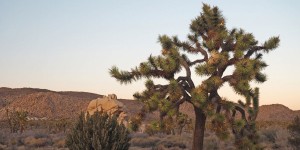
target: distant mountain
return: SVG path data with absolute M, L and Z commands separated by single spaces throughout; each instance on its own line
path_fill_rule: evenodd
M 98 94 L 91 93 L 85 92 L 74 92 L 70 91 L 62 92 L 53 91 L 45 89 L 25 88 L 19 88 L 15 89 L 9 88 L 0 88 L 0 120 L 5 119 L 5 113 L 7 108 L 12 109 L 28 111 L 31 117 L 40 117 L 38 118 L 46 117 L 50 119 L 69 118 L 76 118 L 81 111 L 85 111 L 90 101 L 103 96 Z M 275 121 L 288 122 L 292 120 L 296 115 L 300 115 L 300 110 L 294 111 L 283 105 L 279 104 L 273 104 L 271 105 L 264 105 L 260 106 L 260 111 L 257 120 L 260 121 Z M 140 102 L 132 100 L 119 99 L 119 101 L 123 102 L 127 108 L 129 116 L 135 114 L 142 108 L 143 104 Z M 193 107 L 188 103 L 184 103 L 180 108 L 180 110 L 188 115 L 192 118 L 194 117 Z M 159 113 L 154 113 L 147 116 L 147 120 L 157 119 Z
M 12 109 L 28 111 L 30 116 L 39 118 L 46 117 L 50 119 L 67 118 L 73 118 L 77 116 L 81 111 L 85 111 L 90 100 L 102 97 L 102 95 L 84 92 L 60 92 L 52 91 L 44 89 L 24 88 L 13 89 L 9 88 L 0 88 L 0 120 L 5 118 L 5 113 L 7 108 Z
M 292 121 L 297 115 L 300 116 L 300 111 L 294 111 L 285 106 L 281 104 L 272 104 L 270 105 L 264 105 L 260 106 L 259 113 L 257 119 L 259 121 L 282 121 L 280 122 Z

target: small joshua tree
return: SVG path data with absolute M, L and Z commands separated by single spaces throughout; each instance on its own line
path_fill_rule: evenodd
M 23 133 L 27 124 L 28 120 L 28 112 L 26 111 L 17 111 L 15 110 L 9 111 L 9 109 L 6 109 L 6 112 L 9 125 L 11 132 L 14 133 L 20 131 L 20 133 Z
M 300 149 L 300 117 L 298 116 L 294 119 L 293 123 L 288 126 L 288 130 L 290 131 L 291 135 L 291 136 L 288 140 L 291 145 L 296 149 Z
M 129 142 L 130 138 L 129 137 L 129 132 L 123 124 L 119 124 L 116 116 L 110 116 L 106 113 L 96 111 L 93 115 L 86 114 L 86 116 L 82 112 L 74 128 L 71 133 L 67 137 L 66 144 L 69 149 L 76 150 L 82 150 L 86 149 L 91 150 L 127 150 L 130 146 Z
M 232 132 L 235 138 L 235 145 L 237 149 L 262 149 L 259 144 L 258 142 L 259 136 L 257 133 L 256 124 L 256 120 L 259 110 L 259 89 L 257 88 L 256 87 L 254 91 L 249 91 L 249 95 L 246 98 L 246 103 L 242 102 L 243 101 L 238 101 L 239 103 L 238 107 L 234 103 L 230 103 L 228 102 L 224 105 L 225 115 L 224 115 L 228 122 L 231 127 Z M 219 127 L 218 126 L 220 123 L 220 127 L 224 127 L 225 126 L 221 123 L 223 122 L 218 122 L 218 120 L 214 120 L 215 126 Z M 241 112 L 240 116 L 236 116 L 236 113 L 238 109 L 243 109 L 242 114 Z M 220 131 L 219 132 L 217 128 L 217 133 L 220 133 L 224 135 L 224 132 Z M 232 111 L 229 110 L 234 110 Z
M 26 111 L 17 111 L 15 112 L 17 117 L 19 129 L 21 133 L 23 133 L 27 124 L 28 120 L 28 112 Z

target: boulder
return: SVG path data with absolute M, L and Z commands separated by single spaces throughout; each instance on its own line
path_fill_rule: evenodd
M 87 111 L 90 115 L 92 115 L 97 111 L 101 111 L 106 113 L 110 115 L 117 115 L 118 117 L 118 121 L 124 123 L 124 125 L 127 121 L 126 106 L 121 102 L 117 100 L 117 96 L 114 94 L 110 94 L 110 95 L 95 99 L 90 102 L 88 106 Z

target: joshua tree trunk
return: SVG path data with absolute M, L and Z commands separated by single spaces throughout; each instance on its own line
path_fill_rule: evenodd
M 194 107 L 195 115 L 195 124 L 194 133 L 193 142 L 193 146 L 192 150 L 203 150 L 203 146 L 204 134 L 205 129 L 206 117 L 202 110 L 196 107 Z

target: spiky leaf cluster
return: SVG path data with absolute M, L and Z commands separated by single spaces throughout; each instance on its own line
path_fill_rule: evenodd
M 190 79 L 191 73 L 190 68 L 195 65 L 195 72 L 201 76 L 209 76 L 202 84 L 208 94 L 216 91 L 226 82 L 228 82 L 238 94 L 245 95 L 250 89 L 249 81 L 255 80 L 258 82 L 262 82 L 266 81 L 266 77 L 261 71 L 267 66 L 261 59 L 263 53 L 275 49 L 279 44 L 279 37 L 272 37 L 262 45 L 258 45 L 258 42 L 252 34 L 248 33 L 241 29 L 237 29 L 227 30 L 225 20 L 220 11 L 217 7 L 212 7 L 208 5 L 204 4 L 200 15 L 194 19 L 190 25 L 190 33 L 187 41 L 180 41 L 176 36 L 170 37 L 166 35 L 159 36 L 158 40 L 162 47 L 161 55 L 157 56 L 150 56 L 146 62 L 142 62 L 138 67 L 129 71 L 121 71 L 114 66 L 110 71 L 111 76 L 123 83 L 129 83 L 132 81 L 137 80 L 143 77 L 148 78 L 163 78 L 167 80 L 175 81 L 184 89 L 192 88 Z M 181 82 L 179 78 L 175 79 L 175 74 L 179 73 L 183 67 L 187 75 L 185 81 L 188 85 L 178 83 Z M 187 55 L 183 53 L 184 51 L 190 54 L 194 54 L 205 57 L 193 61 L 189 60 Z M 234 66 L 233 74 L 226 76 L 222 75 L 229 66 Z M 191 96 L 191 89 L 190 89 L 186 93 Z M 179 98 L 185 94 L 184 91 L 181 96 L 176 96 Z
M 81 113 L 75 126 L 72 131 L 67 137 L 66 144 L 69 149 L 76 150 L 81 150 L 85 149 L 94 150 L 126 150 L 130 147 L 129 140 L 130 140 L 129 133 L 125 126 L 117 122 L 117 118 L 113 115 L 112 117 L 105 113 L 96 111 L 91 117 L 88 113 L 85 117 L 84 113 Z
M 25 111 L 20 110 L 22 111 L 14 110 L 15 109 L 11 110 L 7 109 L 6 110 L 7 119 L 11 133 L 15 133 L 19 131 L 20 131 L 22 134 L 25 129 L 28 121 L 28 113 L 29 112 Z
M 250 90 L 249 93 L 246 98 L 245 102 L 239 100 L 239 104 L 234 104 L 225 100 L 222 102 L 225 107 L 226 115 L 227 122 L 232 125 L 231 126 L 232 130 L 235 137 L 235 144 L 238 149 L 261 149 L 261 148 L 258 142 L 259 136 L 257 133 L 256 124 L 256 118 L 258 114 L 259 108 L 259 90 L 260 89 L 256 88 L 254 90 Z M 237 112 L 239 112 L 241 116 L 239 117 L 236 116 Z

